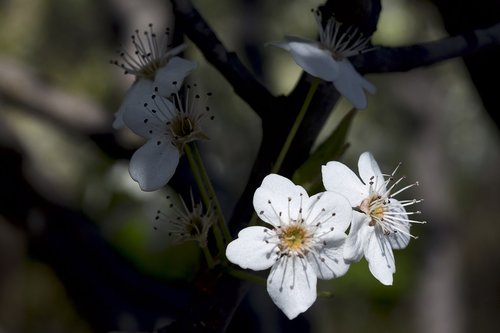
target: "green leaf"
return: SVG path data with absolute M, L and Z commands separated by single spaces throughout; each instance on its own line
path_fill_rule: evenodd
M 294 183 L 302 185 L 308 192 L 316 193 L 322 190 L 321 166 L 332 160 L 338 160 L 344 153 L 349 146 L 349 145 L 346 141 L 349 130 L 357 110 L 352 108 L 343 118 L 335 129 L 330 135 L 310 156 L 308 160 L 297 169 L 293 176 Z

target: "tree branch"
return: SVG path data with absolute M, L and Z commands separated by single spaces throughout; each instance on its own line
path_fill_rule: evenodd
M 208 24 L 193 6 L 191 1 L 181 0 L 172 0 L 174 14 L 180 26 L 188 38 L 192 40 L 201 51 L 206 59 L 221 73 L 232 86 L 236 94 L 240 96 L 261 118 L 265 118 L 268 110 L 272 110 L 275 102 L 275 98 L 255 77 L 240 60 L 236 53 L 228 51 Z
M 500 23 L 499 23 L 488 28 L 475 30 L 467 33 L 446 38 L 437 41 L 409 46 L 401 47 L 378 47 L 373 51 L 350 58 L 355 67 L 362 73 L 380 73 L 406 71 L 420 67 L 432 65 L 445 60 L 470 54 L 480 50 L 500 45 Z

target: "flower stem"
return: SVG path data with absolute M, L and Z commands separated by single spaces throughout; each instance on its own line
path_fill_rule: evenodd
M 194 156 L 198 164 L 201 176 L 205 184 L 208 191 L 208 194 L 212 199 L 214 203 L 216 211 L 218 215 L 219 226 L 227 243 L 229 243 L 232 239 L 231 235 L 227 227 L 223 213 L 218 200 L 210 179 L 207 173 L 202 159 L 197 146 L 193 143 Z
M 318 297 L 326 298 L 330 298 L 334 297 L 334 294 L 330 291 L 321 291 L 317 292 L 317 294 Z
M 302 106 L 290 131 L 274 165 L 270 173 L 277 173 L 281 168 L 283 162 L 294 138 L 300 126 L 312 99 L 321 79 L 314 77 L 312 81 L 305 99 Z
M 265 279 L 261 277 L 247 272 L 242 270 L 236 270 L 232 269 L 228 271 L 228 274 L 239 279 L 253 282 L 257 284 L 263 285 L 267 285 L 266 279 Z
M 210 208 L 212 204 L 208 192 L 203 180 L 199 166 L 197 162 L 195 154 L 189 144 L 184 146 L 184 151 L 188 160 L 193 176 L 198 186 L 201 197 L 206 209 Z M 220 253 L 225 253 L 225 246 L 223 238 L 220 230 L 218 225 L 214 223 L 213 228 L 214 236 L 216 241 L 217 247 Z
M 272 168 L 271 173 L 278 173 L 281 167 L 290 147 L 293 140 L 300 126 L 308 108 L 311 102 L 315 92 L 321 79 L 314 77 L 312 81 L 305 99 L 301 108 L 291 129 L 281 150 L 275 163 Z M 258 218 L 254 212 L 248 226 L 252 226 L 257 224 Z
M 211 254 L 206 246 L 203 246 L 202 249 L 204 256 L 208 266 L 208 268 L 212 269 L 214 266 L 214 262 L 213 258 Z

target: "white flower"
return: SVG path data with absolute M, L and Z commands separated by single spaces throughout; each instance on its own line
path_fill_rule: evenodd
M 417 238 L 410 234 L 410 223 L 426 223 L 421 221 L 412 220 L 407 216 L 420 213 L 419 211 L 407 212 L 406 207 L 422 201 L 423 200 L 405 200 L 399 201 L 393 198 L 402 191 L 419 184 L 414 183 L 393 192 L 395 186 L 405 178 L 403 176 L 390 185 L 399 166 L 394 171 L 391 175 L 383 175 L 371 153 L 365 152 L 359 158 L 358 166 L 361 180 L 346 166 L 339 162 L 330 162 L 322 168 L 323 183 L 327 191 L 334 191 L 346 197 L 354 208 L 352 223 L 350 231 L 344 247 L 344 258 L 350 262 L 359 261 L 363 256 L 367 259 L 371 273 L 382 283 L 386 285 L 392 285 L 395 268 L 395 261 L 392 249 L 402 249 L 407 246 L 411 237 Z
M 319 42 L 298 37 L 286 36 L 284 42 L 272 43 L 270 44 L 289 51 L 297 64 L 305 71 L 314 76 L 333 83 L 336 89 L 358 109 L 366 108 L 367 101 L 364 90 L 370 93 L 374 93 L 376 89 L 373 85 L 361 76 L 352 65 L 347 58 L 365 51 L 369 43 L 369 39 L 364 37 L 350 26 L 344 32 L 340 32 L 342 24 L 336 21 L 333 17 L 329 18 L 325 26 L 323 28 L 321 12 L 316 11 L 316 19 L 319 31 L 320 41 Z
M 191 210 L 186 204 L 182 198 L 180 198 L 183 207 L 176 206 L 171 200 L 170 196 L 167 196 L 168 204 L 168 210 L 163 211 L 158 210 L 155 219 L 155 224 L 154 229 L 162 231 L 166 233 L 169 239 L 169 244 L 173 245 L 182 243 L 188 241 L 197 241 L 200 247 L 206 247 L 208 232 L 214 221 L 210 209 L 204 213 L 202 203 L 196 204 L 191 192 Z
M 210 114 L 210 107 L 199 104 L 202 102 L 199 94 L 192 92 L 190 86 L 186 86 L 184 99 L 177 92 L 173 96 L 173 103 L 168 99 L 155 94 L 151 95 L 149 102 L 143 103 L 142 108 L 133 112 L 125 112 L 124 117 L 124 122 L 135 133 L 147 139 L 146 143 L 133 154 L 129 166 L 129 172 L 132 178 L 138 182 L 143 191 L 155 191 L 166 185 L 175 172 L 177 166 L 185 144 L 197 140 L 207 138 L 201 128 L 200 123 L 203 118 Z M 211 97 L 211 92 L 206 94 Z
M 294 185 L 290 180 L 274 173 L 264 178 L 262 184 L 255 192 L 253 201 L 254 207 L 259 217 L 272 227 L 253 226 L 241 230 L 237 239 L 232 241 L 226 249 L 226 255 L 229 260 L 245 269 L 262 270 L 272 267 L 267 282 L 267 289 L 274 303 L 291 319 L 308 309 L 314 302 L 317 296 L 316 289 L 317 278 L 330 279 L 344 275 L 350 266 L 343 260 L 343 247 L 346 237 L 345 231 L 351 220 L 352 210 L 346 199 L 334 192 L 326 192 L 310 197 L 302 187 Z
M 133 112 L 141 108 L 145 100 L 149 98 L 153 91 L 153 87 L 159 87 L 159 93 L 161 96 L 168 97 L 177 90 L 176 86 L 181 85 L 185 77 L 191 73 L 197 66 L 196 63 L 176 56 L 186 48 L 185 43 L 171 49 L 170 42 L 170 33 L 168 28 L 160 38 L 154 32 L 151 24 L 149 24 L 149 30 L 143 32 L 142 37 L 138 30 L 135 30 L 135 34 L 131 36 L 133 48 L 136 50 L 131 54 L 125 51 L 120 52 L 120 57 L 122 62 L 112 61 L 112 63 L 124 69 L 126 74 L 131 74 L 136 76 L 136 80 L 127 93 L 119 109 L 115 114 L 115 120 L 112 126 L 116 129 L 124 127 L 123 116 L 124 112 Z

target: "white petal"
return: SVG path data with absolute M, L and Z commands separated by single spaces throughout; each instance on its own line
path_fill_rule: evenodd
M 369 82 L 361 76 L 347 59 L 338 62 L 338 70 L 339 74 L 333 82 L 337 90 L 357 109 L 364 109 L 367 105 L 367 100 L 365 94 L 365 90 L 371 93 L 375 93 L 375 87 Z
M 378 279 L 383 285 L 392 285 L 393 281 L 393 273 L 395 273 L 395 262 L 393 252 L 390 244 L 386 237 L 377 229 L 371 235 L 365 251 L 365 257 L 369 264 L 369 268 L 374 277 Z
M 122 111 L 121 108 L 114 114 L 114 120 L 112 124 L 113 129 L 117 130 L 125 127 L 126 126 L 123 120 L 123 109 Z
M 310 225 L 315 225 L 320 224 L 317 233 L 329 232 L 331 228 L 339 232 L 345 232 L 351 222 L 352 212 L 352 208 L 348 200 L 343 196 L 334 192 L 328 191 L 326 192 L 320 193 L 312 197 L 308 201 L 308 210 L 304 212 L 306 220 L 305 222 Z
M 166 185 L 173 175 L 179 162 L 179 152 L 177 148 L 170 143 L 165 137 L 150 139 L 140 148 L 134 153 L 130 161 L 129 168 L 129 172 L 133 180 L 138 181 L 140 188 L 144 191 L 155 191 Z
M 276 244 L 266 243 L 265 240 L 268 237 L 266 232 L 270 232 L 270 229 L 258 226 L 252 226 L 241 230 L 238 235 L 238 238 L 229 243 L 226 249 L 226 256 L 232 263 L 236 264 L 245 269 L 251 269 L 257 271 L 266 269 L 272 266 L 276 261 L 276 255 L 274 251 Z
M 118 110 L 115 114 L 115 119 L 113 123 L 113 128 L 118 129 L 122 128 L 126 125 L 129 126 L 124 121 L 124 117 L 125 113 L 133 113 L 137 112 L 142 113 L 144 110 L 144 103 L 149 100 L 153 92 L 153 83 L 151 80 L 140 78 L 134 82 L 127 92 L 125 96 L 123 101 Z
M 290 52 L 295 62 L 305 71 L 313 76 L 323 79 L 323 80 L 331 82 L 337 79 L 339 74 L 338 69 L 338 63 L 333 58 L 329 51 L 320 47 L 317 42 L 295 37 L 287 36 L 285 42 L 271 43 L 271 45 L 277 46 Z
M 303 188 L 299 185 L 295 185 L 292 181 L 287 178 L 277 174 L 268 174 L 263 180 L 261 186 L 262 188 L 266 188 L 274 192 L 279 195 L 290 196 L 294 196 L 302 194 L 307 194 Z
M 374 228 L 368 225 L 370 218 L 365 214 L 354 211 L 353 213 L 351 227 L 347 238 L 344 247 L 344 259 L 348 262 L 357 262 L 362 258 L 364 254 L 364 250 L 367 246 L 372 232 L 374 232 Z
M 273 266 L 267 281 L 267 290 L 274 303 L 282 310 L 289 319 L 293 319 L 301 313 L 305 311 L 313 304 L 316 299 L 316 290 L 317 278 L 315 272 L 305 259 L 301 259 L 295 256 L 290 257 L 284 256 Z
M 166 65 L 158 70 L 155 77 L 154 86 L 158 88 L 158 94 L 165 97 L 170 97 L 170 95 L 177 92 L 180 88 L 184 80 L 191 72 L 197 68 L 197 63 L 195 62 L 178 57 L 174 57 L 170 59 Z
M 368 185 L 371 182 L 373 182 L 374 189 L 379 193 L 385 193 L 386 189 L 383 176 L 377 163 L 373 156 L 370 152 L 365 152 L 360 155 L 358 162 L 358 168 L 360 176 L 364 183 Z
M 342 232 L 333 232 L 324 237 L 321 238 L 321 247 L 309 253 L 307 257 L 308 257 L 309 262 L 315 271 L 319 279 L 330 279 L 339 277 L 343 275 L 348 271 L 349 265 L 344 259 L 343 255 L 344 245 L 347 236 Z
M 348 167 L 341 163 L 336 161 L 332 161 L 323 166 L 322 167 L 322 178 L 325 189 L 329 191 L 333 191 L 339 193 L 348 199 L 352 207 L 360 205 L 363 200 L 367 198 L 369 194 L 368 189 L 360 180 Z
M 393 222 L 394 224 L 394 228 L 397 232 L 386 236 L 391 245 L 393 249 L 401 249 L 405 248 L 409 244 L 410 238 L 410 224 L 409 222 L 397 220 Z M 405 220 L 408 220 L 408 216 L 403 206 L 395 199 L 391 198 L 390 201 L 391 212 L 398 213 L 397 218 Z
M 255 192 L 253 200 L 254 207 L 258 215 L 262 220 L 275 226 L 288 223 L 290 218 L 297 219 L 301 207 L 309 198 L 306 191 L 300 186 L 296 185 L 288 179 L 279 175 L 271 174 L 264 178 L 261 186 Z
M 152 94 L 146 101 L 142 103 L 141 108 L 132 111 L 128 110 L 124 113 L 123 120 L 128 127 L 137 134 L 145 138 L 151 138 L 166 134 L 168 129 L 166 123 L 177 112 L 173 103 L 171 103 L 168 99 L 158 96 L 154 99 L 151 98 Z M 147 107 L 143 104 L 148 103 Z

